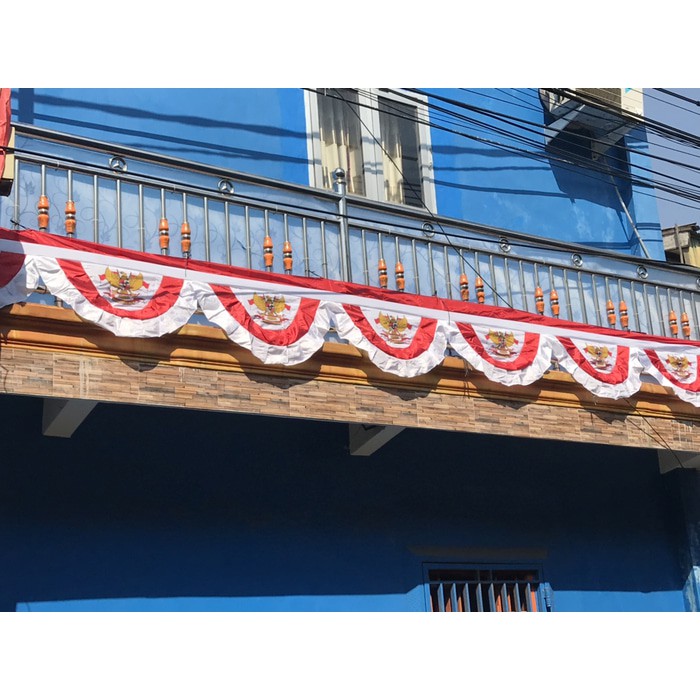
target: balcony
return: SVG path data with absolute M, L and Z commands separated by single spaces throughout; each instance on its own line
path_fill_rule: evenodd
M 694 428 L 700 403 L 700 354 L 698 350 L 698 272 L 683 266 L 642 260 L 434 216 L 415 210 L 346 196 L 341 177 L 334 192 L 258 178 L 19 125 L 11 195 L 0 200 L 0 243 L 8 253 L 29 242 L 25 263 L 31 304 L 26 304 L 27 285 L 12 285 L 0 316 L 5 393 L 45 397 L 44 433 L 66 437 L 100 401 L 348 422 L 351 454 L 368 455 L 405 428 L 422 428 L 675 450 L 674 459 L 700 452 L 700 438 Z M 108 265 L 130 265 L 128 251 L 140 251 L 149 269 L 191 284 L 210 275 L 212 284 L 188 288 L 187 320 L 154 332 L 116 332 L 111 324 L 84 313 L 45 276 L 53 275 L 51 257 L 63 249 L 79 256 L 88 251 L 100 277 Z M 266 328 L 261 346 L 248 326 L 225 321 L 216 285 L 227 285 L 245 308 L 262 288 L 318 304 L 324 318 L 311 348 L 289 341 L 303 355 L 275 354 L 274 327 Z M 412 340 L 384 335 L 376 325 L 383 313 L 415 315 Z M 518 352 L 505 352 L 499 343 L 515 334 Z M 105 245 L 123 249 L 120 263 Z M 608 361 L 595 355 L 600 349 L 613 352 Z M 687 361 L 680 369 L 669 363 Z
M 40 229 L 59 234 L 73 229 L 75 238 L 145 252 L 181 255 L 181 234 L 189 232 L 190 257 L 245 268 L 344 281 L 452 300 L 465 300 L 546 315 L 591 325 L 694 340 L 700 339 L 699 309 L 700 273 L 686 267 L 634 258 L 435 216 L 419 211 L 346 196 L 341 178 L 333 192 L 272 181 L 21 125 L 16 127 L 15 181 L 11 195 L 0 200 L 0 227 Z M 43 221 L 37 217 L 43 204 Z

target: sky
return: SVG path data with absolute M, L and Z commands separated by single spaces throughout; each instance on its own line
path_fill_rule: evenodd
M 690 133 L 700 138 L 700 106 L 683 101 L 651 88 L 644 88 L 644 117 Z M 662 192 L 657 192 L 657 199 L 660 221 L 662 228 L 694 223 L 700 223 L 700 203 L 678 197 Z M 650 153 L 655 156 L 671 159 L 700 169 L 700 148 L 693 148 L 654 134 L 649 134 Z M 692 187 L 700 189 L 700 174 L 680 165 L 676 165 L 653 159 L 653 169 L 662 175 L 679 178 Z M 664 88 L 675 93 L 692 99 L 700 103 L 700 88 Z

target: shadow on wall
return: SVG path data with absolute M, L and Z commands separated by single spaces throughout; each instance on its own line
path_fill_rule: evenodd
M 172 155 L 193 159 L 199 158 L 205 162 L 215 156 L 215 162 L 219 164 L 228 160 L 261 161 L 292 165 L 308 165 L 306 154 L 307 132 L 282 128 L 276 126 L 197 116 L 190 114 L 167 114 L 146 109 L 112 104 L 108 106 L 98 102 L 64 98 L 42 93 L 30 88 L 20 88 L 16 91 L 17 97 L 16 121 L 29 124 L 50 125 L 57 129 L 103 140 L 110 134 L 118 142 L 136 149 L 165 151 Z M 212 140 L 188 138 L 184 135 L 202 135 L 212 133 Z M 140 90 L 125 91 L 125 100 L 133 100 Z M 243 148 L 227 144 L 259 144 L 259 148 Z M 281 140 L 288 146 L 274 150 Z M 289 148 L 289 144 L 297 142 L 297 146 Z
M 670 509 L 653 451 L 407 429 L 371 457 L 350 457 L 346 424 L 100 403 L 71 439 L 41 437 L 41 399 L 0 396 L 5 419 L 0 425 L 4 453 L 0 499 L 0 609 L 13 611 L 20 602 L 95 600 L 170 599 L 233 606 L 293 605 L 323 607 L 322 598 L 335 608 L 372 609 L 380 605 L 405 610 L 407 599 L 420 600 L 426 550 L 457 552 L 449 563 L 474 565 L 463 552 L 546 551 L 541 565 L 554 590 L 678 592 L 682 586 Z

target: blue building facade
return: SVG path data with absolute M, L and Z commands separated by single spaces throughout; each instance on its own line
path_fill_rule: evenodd
M 0 424 L 6 449 L 0 519 L 1 610 L 430 611 L 430 571 L 529 571 L 547 588 L 547 605 L 556 611 L 681 611 L 688 608 L 688 512 L 681 495 L 695 488 L 695 471 L 661 473 L 656 450 L 407 428 L 371 457 L 349 455 L 347 424 L 169 409 L 152 406 L 100 403 L 70 440 L 41 436 L 41 398 L 2 396 L 6 419 Z M 587 167 L 566 148 L 553 152 L 544 148 L 545 113 L 538 90 L 421 90 L 417 127 L 422 201 L 433 214 L 540 238 L 642 257 L 644 248 L 653 261 L 664 257 L 654 197 L 624 174 L 647 162 L 644 130 L 638 125 L 607 152 L 608 171 Z M 323 188 L 313 142 L 318 92 L 293 89 L 20 89 L 12 91 L 13 122 L 301 187 Z M 371 191 L 372 163 L 364 162 L 365 188 Z M 24 440 L 15 439 L 18 424 L 25 431 Z M 494 129 L 518 123 L 498 136 Z

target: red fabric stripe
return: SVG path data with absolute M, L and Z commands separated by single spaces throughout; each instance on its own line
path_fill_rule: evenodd
M 518 357 L 508 362 L 496 359 L 486 351 L 477 333 L 471 324 L 456 323 L 457 327 L 464 338 L 475 351 L 485 360 L 495 367 L 506 370 L 514 371 L 521 370 L 529 366 L 533 363 L 537 356 L 539 348 L 539 335 L 534 333 L 525 333 L 520 352 Z
M 569 354 L 579 367 L 592 377 L 603 383 L 613 385 L 624 383 L 629 378 L 629 348 L 625 346 L 617 346 L 617 354 L 615 364 L 611 372 L 605 373 L 595 370 L 586 357 L 581 353 L 573 342 L 566 338 L 558 338 Z
M 311 299 L 302 298 L 299 307 L 291 324 L 284 329 L 276 330 L 268 330 L 257 324 L 246 310 L 244 304 L 229 287 L 217 285 L 210 286 L 224 306 L 227 312 L 244 328 L 252 335 L 270 345 L 284 347 L 291 345 L 305 336 L 313 324 L 320 301 Z
M 22 268 L 25 260 L 25 255 L 20 253 L 0 252 L 0 287 L 3 287 L 10 283 L 16 276 Z
M 85 271 L 81 263 L 73 261 L 59 260 L 57 261 L 69 280 L 88 302 L 100 309 L 117 317 L 141 320 L 150 320 L 163 315 L 177 303 L 184 281 L 164 276 L 154 296 L 146 306 L 139 310 L 132 310 L 115 307 L 97 289 L 89 276 Z
M 6 148 L 8 146 L 11 132 L 11 88 L 0 88 L 0 176 L 2 176 L 4 167 Z
M 367 319 L 359 306 L 351 305 L 342 305 L 346 312 L 365 338 L 373 345 L 387 354 L 398 359 L 409 360 L 416 358 L 428 350 L 434 338 L 437 325 L 437 319 L 422 318 L 419 326 L 409 346 L 405 348 L 397 348 L 390 345 L 377 333 Z

